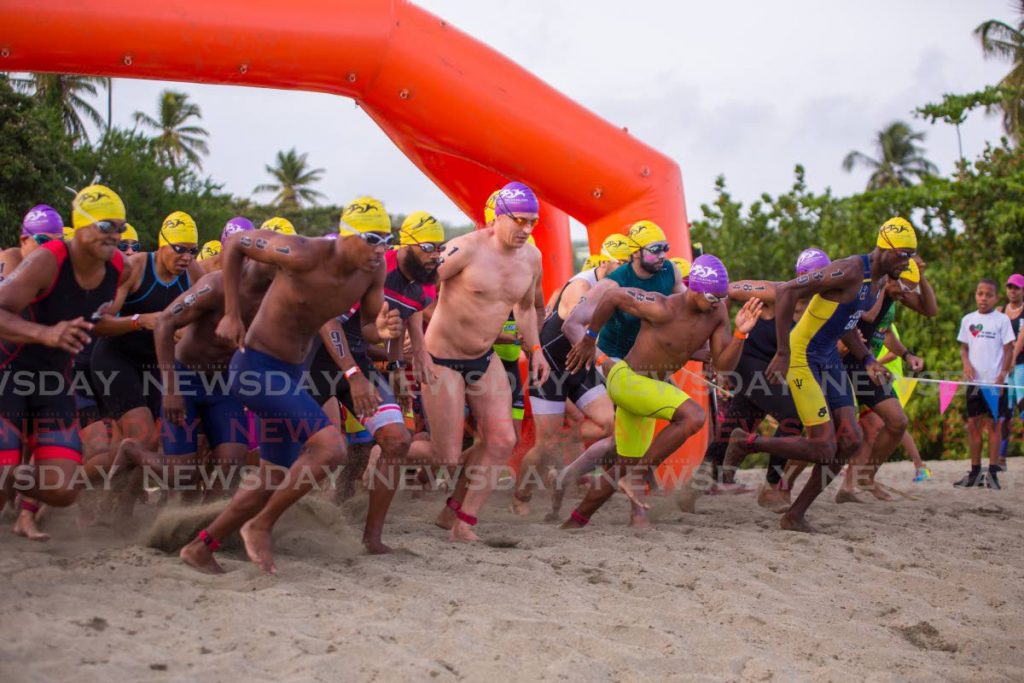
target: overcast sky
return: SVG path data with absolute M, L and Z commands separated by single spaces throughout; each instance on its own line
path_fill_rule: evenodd
M 681 166 L 690 218 L 700 218 L 699 204 L 713 200 L 714 177 L 723 173 L 734 196 L 747 202 L 765 191 L 778 194 L 791 184 L 793 165 L 803 163 L 812 189 L 849 193 L 864 187 L 868 171 L 842 172 L 841 158 L 853 148 L 871 154 L 874 133 L 895 119 L 904 119 L 927 133 L 927 153 L 943 172 L 950 172 L 957 154 L 954 129 L 943 124 L 932 126 L 910 115 L 915 106 L 938 100 L 944 92 L 967 92 L 995 82 L 1009 69 L 1006 63 L 983 59 L 972 28 L 990 17 L 1016 23 L 1010 0 L 903 0 L 844 2 L 805 1 L 702 3 L 659 0 L 421 0 L 418 4 L 500 51 L 575 100 L 673 158 Z M 203 168 L 231 192 L 242 196 L 267 179 L 264 168 L 279 150 L 295 147 L 326 172 L 319 188 L 335 204 L 365 192 L 379 196 L 393 214 L 425 209 L 443 219 L 462 224 L 466 219 L 349 100 L 329 95 L 173 83 L 200 104 L 212 151 Z M 159 92 L 171 84 L 119 79 L 114 82 L 114 123 L 129 127 L 134 110 L 155 113 Z M 961 129 L 968 158 L 1001 134 L 998 119 L 977 112 Z

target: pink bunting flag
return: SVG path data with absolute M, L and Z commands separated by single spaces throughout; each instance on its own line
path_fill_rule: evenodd
M 958 388 L 958 384 L 954 382 L 948 382 L 944 381 L 939 383 L 940 414 L 944 414 L 948 408 L 954 397 Z

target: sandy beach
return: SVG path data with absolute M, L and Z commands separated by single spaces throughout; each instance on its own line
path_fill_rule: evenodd
M 416 500 L 399 493 L 385 536 L 397 552 L 381 558 L 362 554 L 358 516 L 364 495 L 340 509 L 317 499 L 286 515 L 276 536 L 279 576 L 261 576 L 236 548 L 220 554 L 227 576 L 198 575 L 175 557 L 145 544 L 161 537 L 175 512 L 140 507 L 135 531 L 118 535 L 102 528 L 79 533 L 70 512 L 58 512 L 46 521 L 54 540 L 40 545 L 13 536 L 6 520 L 0 542 L 5 608 L 0 623 L 0 680 L 7 682 L 143 680 L 174 681 L 504 680 L 893 681 L 1019 681 L 1024 674 L 1024 487 L 1010 476 L 1024 468 L 1024 461 L 1012 458 L 1002 492 L 953 489 L 966 462 L 934 462 L 935 481 L 914 485 L 910 463 L 887 465 L 879 479 L 920 498 L 842 506 L 823 498 L 808 517 L 822 532 L 813 536 L 779 531 L 777 515 L 757 507 L 752 496 L 704 497 L 694 515 L 678 512 L 671 497 L 653 498 L 656 529 L 640 533 L 627 527 L 627 504 L 618 498 L 583 531 L 567 533 L 544 521 L 545 495 L 536 495 L 533 512 L 525 522 L 508 512 L 509 492 L 495 494 L 478 528 L 487 545 L 454 545 L 430 522 L 443 502 L 441 492 Z M 750 484 L 760 480 L 763 471 L 749 470 L 739 477 Z

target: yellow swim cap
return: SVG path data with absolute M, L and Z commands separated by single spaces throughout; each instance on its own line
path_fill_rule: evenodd
M 391 221 L 381 202 L 373 197 L 365 196 L 356 198 L 344 207 L 339 222 L 339 232 L 344 235 L 356 233 L 391 233 Z
M 627 235 L 633 251 L 651 244 L 661 242 L 666 242 L 667 239 L 662 229 L 656 224 L 650 221 L 643 220 L 635 223 L 631 226 Z
M 158 246 L 162 247 L 171 244 L 198 244 L 198 230 L 194 220 L 188 213 L 177 211 L 167 216 L 163 222 L 159 231 Z
M 619 261 L 627 261 L 634 250 L 628 237 L 619 233 L 614 233 L 606 237 L 602 244 L 600 254 L 608 259 Z
M 876 246 L 882 249 L 917 249 L 917 240 L 916 233 L 912 225 L 906 220 L 900 217 L 892 217 L 881 226 L 876 243 Z
M 222 243 L 218 240 L 210 240 L 203 245 L 197 258 L 200 261 L 211 258 L 221 253 L 222 249 Z
M 531 245 L 535 247 L 537 247 L 536 243 L 532 235 L 528 235 L 527 238 L 526 243 Z
M 911 283 L 916 284 L 920 282 L 921 276 L 919 267 L 916 261 L 910 260 L 908 264 L 908 268 L 900 274 L 900 279 L 905 280 Z
M 123 233 L 121 233 L 121 240 L 130 240 L 138 242 L 139 240 L 139 236 L 136 230 L 133 226 L 126 222 L 124 226 L 125 229 Z
M 689 276 L 691 268 L 691 262 L 685 258 L 679 257 L 675 257 L 668 259 L 678 267 L 682 278 L 685 278 Z
M 424 211 L 418 211 L 409 215 L 403 222 L 399 232 L 400 238 L 398 242 L 402 245 L 407 245 L 427 243 L 444 243 L 444 230 L 442 225 L 430 214 Z
M 602 263 L 611 260 L 609 258 L 600 254 L 593 254 L 588 256 L 581 266 L 581 272 L 584 271 L 596 268 Z
M 63 238 L 65 241 L 69 241 L 73 239 L 75 232 L 74 228 L 65 226 L 63 228 Z
M 261 230 L 269 230 L 287 235 L 296 235 L 297 233 L 293 225 L 289 220 L 282 217 L 272 217 L 264 222 L 260 227 Z
M 91 185 L 77 192 L 72 204 L 72 226 L 76 229 L 90 225 L 98 221 L 109 220 L 124 220 L 126 216 L 125 208 L 122 200 L 114 191 L 104 185 Z
M 493 191 L 485 202 L 484 211 L 484 220 L 485 224 L 491 224 L 496 218 L 496 200 L 500 190 Z

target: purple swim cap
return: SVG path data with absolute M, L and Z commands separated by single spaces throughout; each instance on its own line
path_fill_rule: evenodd
M 31 236 L 40 234 L 53 235 L 62 235 L 63 229 L 63 220 L 55 209 L 47 205 L 36 205 L 23 218 L 21 236 Z
M 822 250 L 815 248 L 809 248 L 802 251 L 798 257 L 795 268 L 796 275 L 800 275 L 826 267 L 831 263 L 830 258 Z
M 533 191 L 527 186 L 519 182 L 511 182 L 498 191 L 495 201 L 495 216 L 517 213 L 539 214 L 539 203 Z
M 337 231 L 333 231 L 324 235 L 323 238 L 329 240 L 339 240 L 340 235 Z
M 689 289 L 699 293 L 706 293 L 719 296 L 725 296 L 728 292 L 728 274 L 725 266 L 720 259 L 713 255 L 706 254 L 699 257 L 692 263 L 689 278 Z
M 238 232 L 251 231 L 255 229 L 251 221 L 243 216 L 236 216 L 228 221 L 223 228 L 220 240 L 223 243 L 229 236 Z

